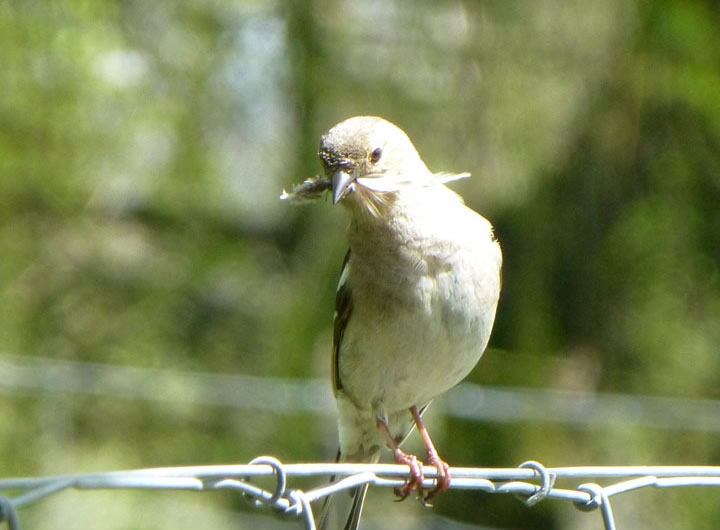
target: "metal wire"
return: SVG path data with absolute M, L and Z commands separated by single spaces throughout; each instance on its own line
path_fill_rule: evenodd
M 344 464 L 283 464 L 273 457 L 259 457 L 247 465 L 161 468 L 78 475 L 0 480 L 0 520 L 11 530 L 19 529 L 17 509 L 69 489 L 84 490 L 111 489 L 176 489 L 198 491 L 227 489 L 239 492 L 256 507 L 269 509 L 285 517 L 300 519 L 306 528 L 315 528 L 312 504 L 338 491 L 354 488 L 362 484 L 394 488 L 403 484 L 408 474 L 407 466 Z M 265 378 L 236 375 L 166 371 L 0 354 L 0 394 L 79 394 L 117 396 L 134 399 L 248 408 L 292 414 L 298 411 L 324 413 L 334 412 L 326 382 Z M 549 390 L 490 388 L 464 383 L 438 402 L 449 416 L 495 421 L 523 421 L 528 419 L 575 424 L 624 424 L 659 426 L 664 428 L 720 432 L 720 400 L 682 400 L 658 397 L 598 394 Z M 661 488 L 720 486 L 720 467 L 684 466 L 577 467 L 551 468 L 530 460 L 515 468 L 452 468 L 452 489 L 466 489 L 519 496 L 529 508 L 546 499 L 570 500 L 580 511 L 599 511 L 606 529 L 616 529 L 610 498 L 619 494 L 650 486 Z M 297 477 L 317 477 L 322 480 L 317 487 L 306 491 L 288 486 Z M 275 476 L 275 487 L 269 490 L 251 483 L 253 478 Z M 426 467 L 424 488 L 433 488 L 435 468 Z M 1 495 L 12 491 L 15 496 Z M 330 476 L 338 478 L 329 484 Z
M 241 408 L 251 410 L 269 410 L 277 414 L 292 414 L 303 412 L 333 415 L 336 410 L 328 381 L 324 379 L 297 379 L 154 369 L 131 366 L 62 360 L 42 357 L 15 355 L 0 352 L 0 395 L 94 395 L 146 401 L 159 401 L 166 405 L 187 404 Z M 465 382 L 460 384 L 434 403 L 433 408 L 448 416 L 477 421 L 510 423 L 530 421 L 585 426 L 635 426 L 714 433 L 720 432 L 720 400 L 683 399 L 667 397 L 568 391 L 555 389 L 540 389 L 481 386 Z
M 365 484 L 394 488 L 403 484 L 408 474 L 408 466 L 381 464 L 284 464 L 272 456 L 261 456 L 244 465 L 171 467 L 35 478 L 0 479 L 0 491 L 25 491 L 13 497 L 0 495 L 0 522 L 7 522 L 9 530 L 19 530 L 17 509 L 68 489 L 87 490 L 116 489 L 161 489 L 201 491 L 227 489 L 239 491 L 257 508 L 268 508 L 284 517 L 300 519 L 308 530 L 316 528 L 311 504 L 335 493 Z M 605 530 L 616 529 L 610 498 L 615 495 L 651 486 L 659 488 L 701 486 L 720 486 L 720 466 L 649 466 L 549 468 L 536 461 L 528 461 L 515 468 L 451 468 L 452 480 L 449 488 L 475 490 L 498 494 L 512 494 L 525 500 L 526 505 L 532 506 L 546 499 L 570 500 L 581 511 L 600 510 Z M 288 487 L 290 480 L 297 477 L 318 477 L 323 479 L 322 485 L 307 491 Z M 256 477 L 275 477 L 275 488 L 266 489 L 250 483 Z M 423 488 L 433 488 L 436 475 L 435 467 L 426 467 Z M 591 480 L 574 487 L 557 488 L 556 481 Z M 604 487 L 595 481 L 610 480 L 617 481 Z M 329 476 L 337 477 L 336 482 L 326 483 Z

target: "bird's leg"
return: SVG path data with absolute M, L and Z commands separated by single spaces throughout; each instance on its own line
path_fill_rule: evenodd
M 407 465 L 410 470 L 410 477 L 407 483 L 403 486 L 396 489 L 395 492 L 401 501 L 408 497 L 412 491 L 417 490 L 422 498 L 422 486 L 424 478 L 422 463 L 414 455 L 408 454 L 402 451 L 389 429 L 386 421 L 381 418 L 377 418 L 376 423 L 377 427 L 385 438 L 388 445 L 393 452 L 396 464 Z
M 427 451 L 427 464 L 435 467 L 437 471 L 436 486 L 422 500 L 426 503 L 438 493 L 445 491 L 449 488 L 451 477 L 448 464 L 440 458 L 427 430 L 424 425 L 416 406 L 411 406 L 410 410 L 419 432 L 422 438 Z

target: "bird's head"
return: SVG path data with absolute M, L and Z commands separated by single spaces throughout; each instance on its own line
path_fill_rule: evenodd
M 360 116 L 348 119 L 335 126 L 322 137 L 319 155 L 322 161 L 326 176 L 332 183 L 333 202 L 336 203 L 346 198 L 361 202 L 368 206 L 383 200 L 383 196 L 399 191 L 403 186 L 429 178 L 431 174 L 421 159 L 409 138 L 402 130 L 393 124 L 379 117 Z

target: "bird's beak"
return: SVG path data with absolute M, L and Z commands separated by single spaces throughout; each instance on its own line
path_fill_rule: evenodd
M 346 172 L 341 170 L 338 170 L 332 175 L 333 204 L 336 204 L 350 193 L 353 189 L 352 185 L 355 180 L 353 176 Z

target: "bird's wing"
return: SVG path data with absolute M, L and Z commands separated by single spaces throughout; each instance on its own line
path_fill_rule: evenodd
M 350 289 L 346 283 L 347 276 L 349 271 L 351 251 L 348 250 L 344 259 L 339 282 L 336 295 L 336 308 L 334 316 L 334 324 L 333 343 L 331 372 L 332 376 L 333 391 L 336 395 L 338 390 L 342 389 L 342 385 L 339 374 L 339 359 L 342 342 L 345 330 L 353 309 L 352 297 Z
M 334 318 L 334 325 L 332 359 L 331 371 L 332 375 L 333 391 L 335 395 L 342 387 L 339 372 L 339 359 L 345 330 L 353 309 L 351 291 L 346 282 L 349 271 L 351 251 L 348 250 L 344 259 L 336 295 L 336 308 Z M 351 497 L 340 494 L 335 494 L 328 498 L 324 504 L 319 519 L 320 523 L 319 527 L 323 530 L 330 528 L 328 524 L 339 524 L 343 517 L 347 517 L 344 528 L 348 530 L 355 530 L 359 527 L 360 518 L 368 485 L 364 484 L 355 489 Z M 328 522 L 334 517 L 340 518 L 334 523 Z M 338 450 L 337 461 L 341 461 L 341 454 Z M 378 459 L 374 456 L 373 461 Z M 352 503 L 348 506 L 350 499 Z M 335 480 L 334 476 L 331 481 Z

